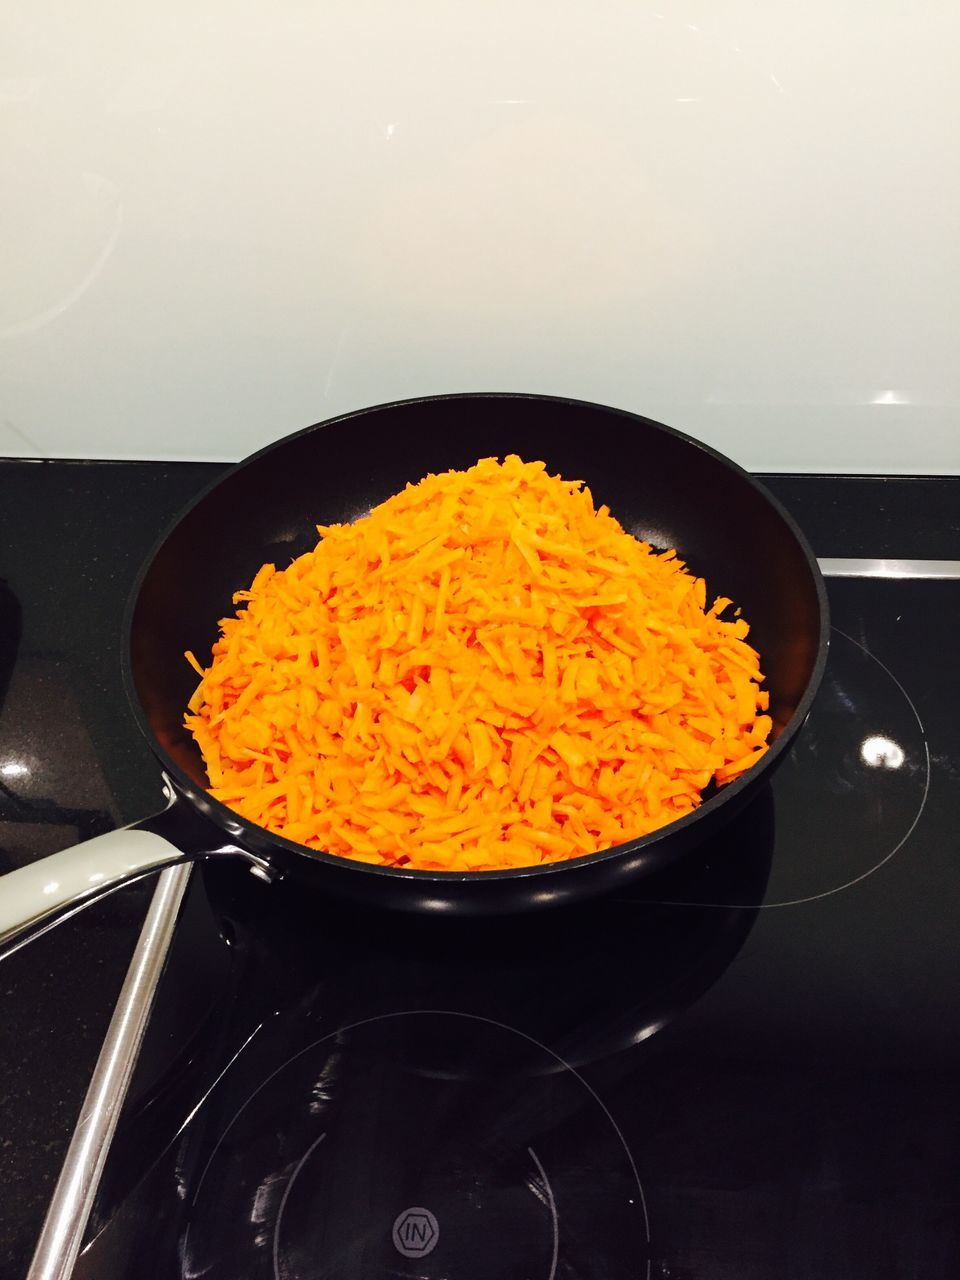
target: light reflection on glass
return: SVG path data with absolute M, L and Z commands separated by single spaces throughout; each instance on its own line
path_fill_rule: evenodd
M 665 1025 L 665 1020 L 661 1020 L 652 1023 L 644 1027 L 633 1035 L 633 1043 L 638 1044 L 651 1037 Z
M 864 740 L 861 746 L 861 757 L 868 766 L 889 769 L 898 769 L 903 765 L 905 757 L 902 749 L 897 743 L 886 737 L 879 735 L 872 735 Z
M 878 392 L 876 396 L 869 402 L 875 405 L 901 405 L 909 403 L 909 399 L 901 392 L 894 389 L 886 389 Z
M 274 1210 L 275 1201 L 279 1198 L 286 1183 L 286 1179 L 275 1173 L 269 1173 L 256 1190 L 250 1216 L 250 1223 L 256 1226 L 268 1222 Z

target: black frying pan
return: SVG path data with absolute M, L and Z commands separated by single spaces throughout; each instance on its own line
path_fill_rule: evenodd
M 813 555 L 793 521 L 756 481 L 722 455 L 667 427 L 630 413 L 569 399 L 511 394 L 438 396 L 375 407 L 308 428 L 262 450 L 220 478 L 185 511 L 158 544 L 135 584 L 125 620 L 129 639 L 123 675 L 137 717 L 171 782 L 171 805 L 163 814 L 5 876 L 0 894 L 0 945 L 27 929 L 34 931 L 121 883 L 173 862 L 224 852 L 249 857 L 266 877 L 279 872 L 318 890 L 389 908 L 475 915 L 530 909 L 598 894 L 672 863 L 739 812 L 779 763 L 809 710 L 826 662 L 828 619 L 825 589 Z M 282 566 L 316 544 L 315 525 L 352 520 L 426 472 L 468 467 L 479 458 L 510 453 L 547 462 L 550 472 L 585 481 L 627 530 L 660 548 L 675 547 L 694 572 L 706 578 L 708 594 L 730 596 L 744 611 L 766 675 L 775 742 L 755 767 L 705 800 L 699 809 L 650 835 L 598 854 L 544 866 L 476 873 L 400 870 L 358 863 L 296 845 L 245 820 L 207 795 L 202 757 L 181 721 L 197 678 L 182 656 L 188 648 L 205 659 L 218 633 L 217 620 L 233 612 L 232 597 L 267 560 Z

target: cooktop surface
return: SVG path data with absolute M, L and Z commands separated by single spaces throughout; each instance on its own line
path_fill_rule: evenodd
M 575 1280 L 846 1280 L 956 1276 L 960 1270 L 960 860 L 957 837 L 960 580 L 837 579 L 829 583 L 833 627 L 826 675 L 806 727 L 767 790 L 718 837 L 675 868 L 615 898 L 531 917 L 464 924 L 354 910 L 224 862 L 194 870 L 128 1100 L 120 1117 L 75 1275 L 82 1280 L 176 1280 L 199 1277 Z M 18 465 L 0 471 L 11 558 L 0 598 L 0 852 L 10 868 L 161 806 L 157 771 L 125 708 L 119 678 L 118 622 L 130 580 L 156 529 L 216 470 L 207 467 Z M 152 887 L 146 883 L 94 906 L 2 963 L 0 1274 L 22 1276 Z M 774 479 L 821 555 L 957 556 L 956 482 L 875 482 Z

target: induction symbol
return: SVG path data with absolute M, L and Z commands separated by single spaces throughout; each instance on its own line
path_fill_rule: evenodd
M 434 1250 L 439 1240 L 439 1226 L 436 1218 L 430 1210 L 422 1207 L 412 1207 L 402 1211 L 393 1224 L 392 1235 L 394 1246 L 401 1255 L 408 1258 L 418 1258 L 426 1256 Z

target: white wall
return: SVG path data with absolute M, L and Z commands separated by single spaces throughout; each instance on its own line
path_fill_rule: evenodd
M 114 0 L 37 0 L 8 8 L 0 50 L 0 453 L 40 456 L 236 458 L 274 437 L 345 409 L 419 393 L 512 388 L 581 396 L 634 409 L 701 436 L 755 469 L 960 472 L 958 66 L 960 7 L 952 0 L 676 0 L 335 0 L 165 0 L 164 5 Z

